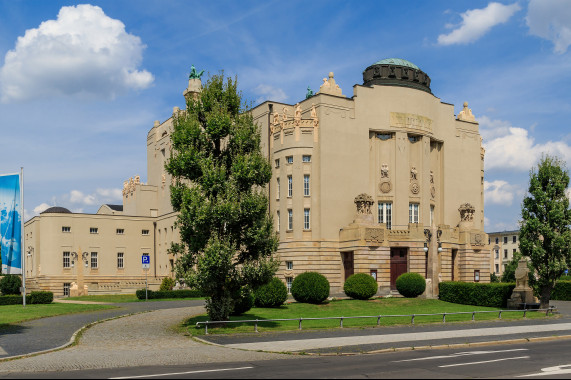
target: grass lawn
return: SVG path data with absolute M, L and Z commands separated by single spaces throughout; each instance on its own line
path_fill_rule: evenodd
M 275 319 L 333 317 L 425 314 L 449 312 L 467 312 L 489 310 L 500 310 L 495 308 L 455 304 L 433 299 L 386 298 L 365 301 L 355 300 L 339 300 L 317 305 L 298 303 L 288 303 L 277 309 L 254 308 L 244 315 L 237 317 L 231 317 L 231 320 Z M 235 333 L 250 333 L 254 331 L 254 323 L 232 323 L 222 327 L 215 327 L 209 326 L 209 333 L 220 333 L 224 334 Z M 298 321 L 279 321 L 277 322 L 263 322 L 258 324 L 258 332 L 294 330 L 298 329 Z M 339 328 L 339 319 L 318 321 L 310 320 L 302 322 L 303 329 L 332 328 Z M 346 319 L 342 322 L 344 327 L 374 327 L 377 323 L 377 318 L 360 318 L 358 319 Z M 195 327 L 196 322 L 209 320 L 206 314 L 188 319 L 184 325 L 191 334 L 204 335 L 204 325 L 199 328 Z M 412 317 L 382 317 L 380 322 L 381 326 L 404 324 L 410 324 Z M 442 316 L 415 316 L 415 324 L 442 322 Z M 454 322 L 471 321 L 472 315 L 446 315 L 446 322 Z M 475 314 L 475 321 L 493 320 L 498 318 L 498 313 Z M 519 319 L 523 318 L 523 312 L 502 312 L 502 319 Z M 527 318 L 540 318 L 545 316 L 544 312 L 539 313 L 527 312 Z
M 94 311 L 114 308 L 114 306 L 104 305 L 63 304 L 57 303 L 51 303 L 53 304 L 27 305 L 24 307 L 21 305 L 8 305 L 0 306 L 0 328 L 8 324 L 21 322 L 40 318 L 60 315 Z
M 145 302 L 145 300 L 139 300 L 135 294 L 120 294 L 118 295 L 90 295 L 86 296 L 74 297 L 63 298 L 63 300 L 69 300 L 88 301 L 97 302 L 114 303 L 137 302 Z M 166 298 L 164 299 L 152 299 L 148 300 L 149 302 L 154 301 L 166 301 L 189 300 L 199 300 L 205 298 Z

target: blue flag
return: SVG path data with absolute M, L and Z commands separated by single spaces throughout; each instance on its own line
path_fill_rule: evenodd
M 0 241 L 2 265 L 2 274 L 22 274 L 21 255 L 21 218 L 23 217 L 20 213 L 20 178 L 19 174 L 12 174 L 8 175 L 0 175 Z

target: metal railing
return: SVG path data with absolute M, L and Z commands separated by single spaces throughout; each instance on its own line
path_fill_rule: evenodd
M 471 314 L 473 322 L 476 314 L 493 313 L 497 313 L 499 319 L 502 319 L 502 313 L 519 312 L 519 313 L 523 312 L 523 317 L 525 319 L 528 311 L 539 312 L 544 311 L 547 317 L 550 311 L 553 314 L 557 307 L 552 306 L 552 307 L 545 309 L 501 310 L 485 311 L 459 312 L 450 312 L 427 314 L 386 315 L 365 316 L 333 317 L 296 318 L 284 319 L 266 319 L 244 320 L 222 321 L 214 321 L 196 322 L 196 328 L 200 327 L 200 325 L 204 325 L 205 329 L 205 334 L 208 334 L 208 325 L 219 325 L 235 323 L 254 323 L 254 331 L 258 333 L 258 324 L 268 322 L 298 321 L 298 329 L 302 330 L 302 321 L 319 320 L 339 320 L 339 327 L 343 329 L 343 321 L 346 319 L 364 319 L 377 318 L 377 326 L 380 326 L 380 322 L 382 318 L 401 317 L 407 317 L 411 318 L 411 324 L 415 324 L 415 317 L 426 316 L 442 316 L 442 323 L 446 323 L 446 316 L 467 314 Z

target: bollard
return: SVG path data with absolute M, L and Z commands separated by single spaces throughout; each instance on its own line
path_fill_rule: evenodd
M 379 315 L 377 319 L 377 326 L 380 326 L 380 322 L 381 316 Z
M 475 312 L 473 312 L 472 315 L 472 321 L 475 321 Z
M 548 309 L 550 308 L 546 309 L 546 317 L 547 317 L 550 309 Z
M 258 332 L 258 319 L 256 319 L 255 324 L 255 332 Z
M 443 313 L 443 323 L 447 322 L 445 321 L 446 313 Z
M 343 317 L 341 317 L 340 320 L 340 328 L 343 328 Z
M 411 319 L 411 324 L 415 325 L 414 324 L 414 320 L 415 316 L 413 313 Z
M 300 316 L 299 323 L 299 330 L 302 330 L 302 319 Z
M 523 318 L 526 318 L 527 309 L 524 309 Z
M 206 321 L 205 326 L 205 335 L 208 335 L 208 321 Z
M 500 309 L 499 314 L 499 319 L 503 319 L 501 317 L 502 312 Z

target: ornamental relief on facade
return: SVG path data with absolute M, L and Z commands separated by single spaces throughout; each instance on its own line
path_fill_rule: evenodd
M 436 191 L 434 177 L 434 172 L 432 171 L 430 171 L 430 194 L 432 199 L 435 199 L 436 195 Z
M 380 228 L 366 228 L 365 231 L 365 235 L 364 240 L 371 243 L 382 243 L 384 240 L 384 230 Z
M 381 178 L 379 186 L 379 190 L 383 193 L 389 193 L 392 189 L 392 185 L 391 181 L 389 177 L 389 169 L 388 164 L 382 164 L 381 169 Z
M 418 174 L 416 167 L 411 167 L 410 176 L 410 189 L 411 193 L 416 195 L 420 193 L 420 186 L 419 182 L 417 178 Z

